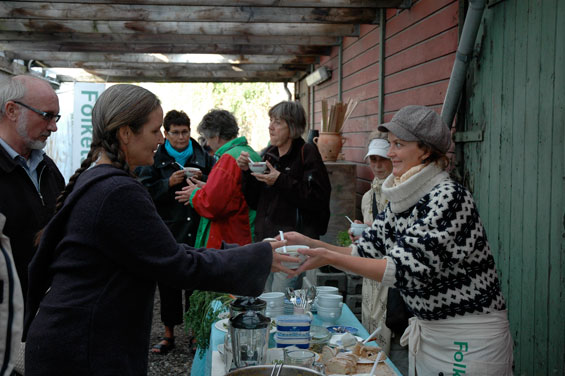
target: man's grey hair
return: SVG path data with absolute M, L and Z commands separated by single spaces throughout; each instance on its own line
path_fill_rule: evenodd
M 14 79 L 14 77 L 5 77 L 0 79 L 0 117 L 4 117 L 4 111 L 6 103 L 10 101 L 21 99 L 25 96 L 26 92 L 26 88 L 22 80 Z

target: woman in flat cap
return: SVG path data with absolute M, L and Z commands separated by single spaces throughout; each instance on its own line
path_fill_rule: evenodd
M 382 282 L 386 286 L 397 288 L 409 309 L 414 315 L 401 339 L 401 344 L 409 346 L 409 375 L 463 374 L 468 375 L 512 375 L 512 339 L 510 334 L 505 301 L 502 295 L 493 257 L 474 200 L 467 189 L 450 178 L 446 170 L 448 163 L 446 154 L 451 145 L 451 132 L 436 112 L 423 106 L 410 105 L 399 110 L 389 123 L 382 124 L 377 129 L 388 134 L 390 148 L 388 153 L 393 165 L 393 172 L 385 181 L 382 188 L 384 196 L 389 202 L 370 227 L 364 231 L 358 242 L 350 247 L 338 247 L 294 233 L 284 234 L 290 244 L 306 244 L 310 249 L 298 251 L 309 256 L 296 273 L 329 264 Z

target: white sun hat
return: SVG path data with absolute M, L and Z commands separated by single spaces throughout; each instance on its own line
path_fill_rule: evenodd
M 380 156 L 384 158 L 390 159 L 387 155 L 390 145 L 388 141 L 384 139 L 374 139 L 369 143 L 368 150 L 368 151 L 365 157 L 365 159 L 372 155 L 375 155 Z

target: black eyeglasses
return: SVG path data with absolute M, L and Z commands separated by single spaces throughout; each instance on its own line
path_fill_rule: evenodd
M 13 101 L 13 102 L 22 106 L 34 112 L 39 115 L 45 120 L 49 122 L 53 119 L 55 119 L 55 122 L 58 122 L 61 117 L 61 115 L 43 111 L 37 109 L 18 101 Z
M 182 137 L 187 137 L 191 134 L 190 133 L 189 131 L 169 131 L 168 134 L 172 135 L 173 137 L 184 136 Z

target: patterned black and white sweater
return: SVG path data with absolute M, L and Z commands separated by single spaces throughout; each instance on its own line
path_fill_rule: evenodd
M 382 284 L 398 287 L 407 305 L 417 318 L 424 320 L 437 320 L 461 315 L 486 313 L 505 309 L 505 302 L 501 292 L 494 261 L 474 200 L 466 188 L 449 178 L 448 174 L 434 164 L 431 164 L 398 186 L 393 186 L 394 175 L 389 176 L 383 185 L 383 194 L 390 200 L 386 208 L 377 218 L 370 229 L 366 230 L 351 254 L 372 258 L 386 258 L 388 263 Z

